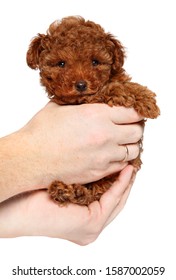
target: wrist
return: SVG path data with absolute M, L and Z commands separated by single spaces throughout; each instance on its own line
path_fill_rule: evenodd
M 1 158 L 0 163 L 0 173 L 4 175 L 0 179 L 0 201 L 6 200 L 8 198 L 23 192 L 29 191 L 40 187 L 41 181 L 41 175 L 39 172 L 39 168 L 37 168 L 38 164 L 38 157 L 36 153 L 32 143 L 30 141 L 30 136 L 29 139 L 24 131 L 20 130 L 1 139 L 0 140 L 0 150 L 1 148 L 0 155 Z

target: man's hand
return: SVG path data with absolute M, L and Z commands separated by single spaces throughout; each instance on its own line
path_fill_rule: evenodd
M 117 216 L 124 206 L 129 195 L 134 178 L 133 167 L 129 165 L 121 172 L 119 178 L 107 192 L 101 197 L 100 202 L 96 201 L 89 205 L 88 207 L 71 204 L 65 207 L 60 207 L 57 205 L 50 199 L 46 190 L 40 190 L 18 196 L 0 204 L 0 237 L 34 236 L 45 236 L 65 239 L 81 245 L 86 245 L 94 241 L 105 227 Z

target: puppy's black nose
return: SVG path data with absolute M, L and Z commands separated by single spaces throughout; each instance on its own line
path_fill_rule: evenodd
M 86 81 L 81 80 L 77 82 L 76 82 L 75 86 L 77 90 L 81 92 L 86 90 L 87 89 L 87 85 Z

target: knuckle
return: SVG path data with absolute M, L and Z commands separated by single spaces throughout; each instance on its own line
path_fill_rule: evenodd
M 105 173 L 109 165 L 110 159 L 109 154 L 106 155 L 106 153 L 101 153 L 102 154 L 98 154 L 96 157 L 94 156 L 92 164 L 92 174 L 93 174 L 95 178 L 101 178 Z
M 112 135 L 106 131 L 107 130 L 101 128 L 100 130 L 96 131 L 92 131 L 88 136 L 87 140 L 87 144 L 89 147 L 93 147 L 94 150 L 96 150 L 96 153 L 102 151 L 106 150 L 108 145 L 112 143 L 113 142 L 112 138 L 113 139 Z
M 96 168 L 91 170 L 91 175 L 94 181 L 96 181 L 102 178 L 106 175 L 106 168 L 97 169 L 97 166 Z
M 107 166 L 109 161 L 109 155 L 105 155 L 107 154 L 102 152 L 103 153 L 96 158 L 96 163 L 97 167 L 99 167 L 101 169 L 106 169 Z
M 103 129 L 100 130 L 94 133 L 93 138 L 93 140 L 95 143 L 96 144 L 99 146 L 103 146 L 104 145 L 108 142 L 109 142 L 110 138 L 109 134 Z

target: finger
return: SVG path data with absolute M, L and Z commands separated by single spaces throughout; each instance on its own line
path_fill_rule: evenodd
M 138 124 L 132 124 L 130 125 L 122 125 L 118 126 L 115 132 L 116 134 L 114 139 L 116 139 L 117 143 L 117 144 L 121 144 L 121 145 L 125 144 L 129 144 L 136 143 L 141 139 L 143 135 L 144 127 L 142 125 Z
M 133 108 L 127 108 L 120 106 L 112 106 L 114 107 L 109 107 L 110 117 L 113 122 L 117 124 L 126 124 L 135 123 L 140 121 L 144 118 L 138 114 Z
M 112 213 L 116 208 L 120 201 L 122 197 L 122 196 L 128 187 L 130 183 L 132 177 L 133 171 L 133 167 L 130 165 L 127 166 L 127 167 L 122 170 L 120 174 L 118 179 L 112 186 L 101 198 L 99 203 L 102 210 L 102 216 L 104 220 L 104 222 L 105 224 L 107 220 L 111 215 Z
M 139 155 L 140 151 L 140 146 L 137 142 L 137 144 L 132 144 L 124 145 L 119 147 L 118 155 L 121 155 L 121 162 L 127 162 L 134 159 Z
M 112 222 L 121 211 L 124 207 L 130 194 L 135 178 L 136 174 L 134 172 L 128 187 L 125 191 L 121 198 L 121 200 L 120 200 L 118 205 L 116 207 L 112 212 L 108 219 L 107 220 L 104 226 L 105 227 Z
M 128 164 L 128 162 L 123 162 L 116 161 L 109 163 L 109 165 L 107 169 L 105 170 L 103 174 L 101 174 L 101 178 L 102 176 L 104 177 L 108 176 L 108 175 L 122 171 Z
M 119 170 L 118 167 L 125 162 L 127 163 L 127 162 L 136 158 L 139 154 L 141 150 L 141 144 L 137 143 L 133 144 L 123 145 L 114 146 L 116 147 L 111 147 L 111 150 L 109 150 L 109 155 L 107 156 L 109 164 L 109 168 L 107 169 L 106 170 L 108 173 L 110 168 L 114 166 L 114 168 L 117 168 L 116 171 Z M 125 167 L 125 165 L 122 166 Z

